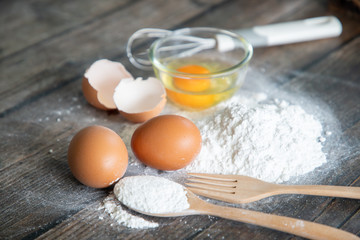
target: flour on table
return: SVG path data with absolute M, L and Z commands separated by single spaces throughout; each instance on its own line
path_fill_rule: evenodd
M 131 139 L 134 132 L 139 126 L 141 124 L 137 124 L 125 122 L 121 125 L 123 125 L 123 128 L 119 131 L 118 132 L 119 136 L 121 137 L 125 144 L 127 149 L 130 150 L 131 148 Z M 141 164 L 140 163 L 136 158 L 133 152 L 132 151 L 128 151 L 129 159 L 129 165 L 137 166 Z
M 131 228 L 137 229 L 141 229 L 154 228 L 158 227 L 160 225 L 157 223 L 148 221 L 140 217 L 133 215 L 129 213 L 121 207 L 120 203 L 119 203 L 114 194 L 111 194 L 104 199 L 102 208 L 109 214 L 111 218 L 121 225 Z
M 193 162 L 184 169 L 189 172 L 245 175 L 271 182 L 282 182 L 312 171 L 327 161 L 322 149 L 322 143 L 327 139 L 322 135 L 323 130 L 320 122 L 297 105 L 291 105 L 286 101 L 276 100 L 271 104 L 258 103 L 266 99 L 267 95 L 259 94 L 254 101 L 253 98 L 245 99 L 235 97 L 207 111 L 197 112 L 176 111 L 172 113 L 186 117 L 195 122 L 201 133 L 203 142 L 201 152 Z M 123 225 L 134 228 L 143 228 L 158 227 L 157 223 L 149 222 L 144 219 L 130 214 L 121 208 L 119 201 L 130 208 L 151 213 L 166 213 L 182 211 L 189 208 L 184 187 L 167 179 L 153 176 L 134 176 L 121 179 L 114 187 L 114 193 L 117 199 L 112 195 L 105 206 L 110 215 L 118 222 Z M 131 136 L 137 126 L 126 126 L 120 134 L 129 148 Z M 330 137 L 332 132 L 328 131 L 323 134 Z M 131 165 L 138 164 L 133 161 Z M 130 158 L 136 158 L 130 154 Z
M 130 208 L 149 213 L 164 213 L 179 212 L 189 208 L 189 204 L 187 200 L 186 191 L 184 187 L 179 184 L 161 177 L 149 176 L 133 176 L 129 177 L 126 177 L 120 180 L 114 187 L 114 192 L 119 201 Z
M 307 173 L 326 162 L 326 158 L 322 150 L 321 142 L 326 140 L 321 136 L 322 126 L 313 116 L 306 113 L 300 106 L 290 105 L 284 101 L 277 101 L 273 104 L 259 104 L 255 106 L 244 105 L 235 101 L 230 101 L 216 114 L 198 120 L 196 124 L 202 134 L 203 144 L 199 156 L 185 169 L 190 172 L 228 174 L 241 174 L 272 182 L 280 182 L 287 181 L 290 177 L 297 176 Z

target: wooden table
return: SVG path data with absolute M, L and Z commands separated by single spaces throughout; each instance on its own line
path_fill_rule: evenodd
M 118 130 L 124 121 L 119 115 L 97 110 L 86 103 L 81 91 L 81 78 L 86 68 L 97 59 L 106 58 L 122 62 L 135 76 L 152 76 L 151 72 L 140 71 L 131 66 L 124 51 L 127 40 L 132 33 L 141 28 L 150 27 L 173 29 L 184 27 L 205 26 L 233 29 L 326 15 L 336 15 L 343 24 L 343 34 L 337 38 L 273 47 L 256 49 L 251 64 L 251 69 L 261 73 L 276 88 L 291 94 L 301 93 L 318 102 L 337 118 L 340 135 L 331 149 L 326 149 L 329 159 L 338 162 L 337 166 L 309 181 L 305 179 L 302 183 L 360 186 L 360 19 L 356 12 L 348 8 L 334 7 L 331 2 L 320 0 L 289 1 L 285 0 L 251 1 L 231 1 L 213 0 L 209 1 L 143 0 L 66 1 L 56 0 L 14 0 L 0 2 L 0 75 L 0 239 L 33 239 L 37 238 L 64 239 L 296 239 L 292 235 L 242 223 L 204 216 L 194 216 L 164 219 L 146 218 L 159 222 L 161 227 L 150 230 L 133 230 L 116 224 L 109 218 L 100 219 L 100 211 L 96 209 L 111 189 L 93 189 L 82 185 L 73 178 L 67 164 L 67 146 L 73 135 L 80 129 L 88 125 L 99 124 Z M 360 235 L 360 200 L 306 196 L 286 196 L 282 195 L 240 207 L 322 223 Z

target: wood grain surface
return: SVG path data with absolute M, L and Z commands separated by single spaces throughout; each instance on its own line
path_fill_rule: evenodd
M 138 70 L 131 65 L 126 56 L 125 49 L 127 40 L 134 31 L 146 27 L 172 29 L 187 27 L 205 26 L 229 29 L 236 29 L 326 15 L 336 15 L 343 23 L 343 32 L 340 37 L 309 42 L 255 49 L 250 71 L 244 88 L 255 89 L 280 98 L 285 91 L 290 99 L 302 95 L 311 100 L 310 104 L 301 98 L 296 103 L 304 106 L 315 105 L 309 111 L 316 116 L 325 111 L 335 116 L 336 136 L 332 140 L 330 147 L 324 147 L 328 161 L 320 175 L 315 172 L 301 179 L 302 184 L 325 184 L 360 187 L 360 17 L 344 9 L 330 7 L 332 3 L 324 0 L 279 0 L 257 1 L 215 0 L 132 0 L 77 1 L 57 0 L 6 0 L 0 2 L 0 210 L 0 239 L 301 239 L 295 236 L 251 225 L 207 216 L 193 216 L 173 218 L 142 217 L 160 223 L 160 227 L 147 230 L 133 230 L 117 224 L 97 209 L 102 201 L 112 189 L 93 189 L 82 185 L 73 178 L 67 164 L 67 147 L 73 135 L 83 127 L 96 124 L 103 125 L 117 131 L 121 130 L 126 121 L 117 114 L 96 110 L 86 103 L 81 91 L 81 79 L 87 67 L 97 59 L 104 58 L 122 62 L 133 75 L 147 77 L 154 74 Z M 248 204 L 243 204 L 239 207 L 317 222 L 348 231 L 360 236 L 360 201 L 351 199 L 282 195 Z

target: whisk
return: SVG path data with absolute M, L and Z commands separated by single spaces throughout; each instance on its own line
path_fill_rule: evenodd
M 314 40 L 339 36 L 342 31 L 342 26 L 340 20 L 333 16 L 325 16 L 289 22 L 258 26 L 246 29 L 234 30 L 232 32 L 247 40 L 254 47 L 262 47 L 286 44 Z M 154 28 L 145 28 L 137 31 L 129 38 L 126 49 L 127 55 L 132 64 L 137 68 L 145 70 L 151 69 L 151 63 L 148 58 L 148 50 L 133 54 L 133 44 L 135 40 L 152 38 L 159 39 L 166 37 L 170 40 L 176 40 L 180 42 L 178 45 L 164 46 L 158 49 L 159 52 L 173 51 L 177 51 L 177 54 L 171 57 L 178 58 L 189 56 L 202 51 L 216 47 L 221 52 L 230 51 L 237 47 L 235 41 L 227 35 L 223 34 L 218 34 L 213 38 L 208 38 L 188 35 L 191 28 L 185 28 L 173 31 Z

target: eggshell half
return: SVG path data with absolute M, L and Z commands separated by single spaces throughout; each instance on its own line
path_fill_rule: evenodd
M 166 93 L 165 89 L 162 84 L 158 79 L 151 77 L 145 80 L 141 78 L 136 78 L 135 80 L 130 78 L 122 80 L 118 85 L 115 90 L 114 96 L 114 101 L 121 115 L 130 121 L 135 122 L 144 122 L 160 114 L 164 107 L 166 103 Z
M 121 63 L 112 61 L 106 59 L 102 59 L 93 63 L 87 70 L 84 75 L 82 86 L 83 93 L 87 101 L 92 105 L 97 108 L 105 110 L 116 109 L 116 106 L 113 99 L 114 90 L 121 80 L 125 78 L 132 78 L 132 76 L 125 68 Z
M 104 105 L 100 103 L 97 97 L 97 92 L 89 83 L 88 79 L 84 77 L 83 76 L 82 84 L 82 88 L 85 99 L 93 106 L 99 109 L 104 110 L 109 110 Z

